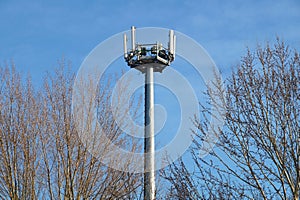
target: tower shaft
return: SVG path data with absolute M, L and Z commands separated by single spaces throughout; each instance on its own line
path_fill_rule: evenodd
M 153 67 L 147 67 L 145 74 L 145 125 L 144 152 L 145 152 L 144 157 L 144 200 L 154 200 L 155 198 L 155 156 L 154 158 L 155 152 L 154 129 L 154 86 Z

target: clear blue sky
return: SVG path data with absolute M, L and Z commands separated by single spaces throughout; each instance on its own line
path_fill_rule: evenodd
M 115 34 L 129 29 L 133 25 L 137 27 L 162 27 L 177 30 L 191 37 L 203 46 L 208 52 L 219 68 L 225 73 L 229 71 L 231 67 L 237 64 L 246 51 L 246 47 L 255 48 L 257 44 L 264 44 L 268 41 L 275 41 L 277 36 L 299 51 L 300 47 L 300 0 L 256 0 L 250 1 L 234 0 L 230 1 L 218 0 L 166 0 L 162 1 L 156 0 L 114 0 L 64 1 L 50 0 L 46 1 L 20 0 L 0 0 L 0 66 L 13 60 L 18 70 L 24 73 L 30 72 L 33 81 L 39 84 L 47 71 L 52 71 L 62 57 L 71 61 L 74 71 L 78 70 L 83 60 L 96 45 Z M 164 92 L 163 98 L 156 98 L 157 102 L 167 105 L 166 110 L 171 109 L 170 120 L 162 131 L 168 135 L 174 129 L 174 125 L 180 121 L 172 105 L 176 105 L 176 101 L 171 104 L 165 97 L 168 93 Z
M 214 0 L 210 1 L 194 0 L 169 0 L 161 1 L 155 0 L 139 1 L 135 0 L 127 1 L 120 0 L 60 1 L 34 1 L 0 0 L 0 65 L 13 59 L 19 70 L 25 73 L 30 72 L 34 80 L 38 80 L 47 71 L 57 66 L 57 61 L 63 56 L 68 60 L 72 61 L 74 70 L 77 70 L 85 57 L 97 44 L 114 34 L 129 29 L 133 24 L 137 27 L 162 27 L 175 29 L 193 38 L 203 46 L 222 70 L 226 70 L 237 63 L 245 52 L 246 47 L 254 48 L 256 44 L 275 40 L 277 35 L 295 48 L 300 49 L 300 1 L 296 0 L 236 1 L 238 0 L 228 1 Z
M 300 49 L 300 0 L 289 0 L 281 1 L 275 0 L 239 1 L 235 0 L 231 1 L 215 0 L 210 1 L 196 0 L 167 0 L 163 1 L 153 0 L 142 1 L 132 0 L 128 1 L 118 0 L 61 1 L 53 0 L 49 1 L 15 0 L 0 0 L 0 64 L 14 60 L 18 70 L 24 73 L 30 72 L 34 82 L 40 83 L 46 71 L 51 71 L 57 67 L 57 61 L 63 57 L 72 62 L 73 70 L 77 71 L 84 59 L 94 47 L 112 35 L 128 29 L 133 25 L 137 27 L 161 27 L 175 29 L 193 38 L 205 48 L 221 70 L 225 72 L 239 62 L 240 58 L 246 51 L 246 47 L 255 48 L 258 43 L 263 44 L 267 41 L 274 41 L 278 36 L 295 48 Z M 167 123 L 167 129 L 171 130 L 174 124 L 178 124 L 178 118 L 176 123 Z M 162 99 L 156 98 L 158 103 L 166 101 L 166 91 Z M 168 101 L 166 105 L 172 105 Z

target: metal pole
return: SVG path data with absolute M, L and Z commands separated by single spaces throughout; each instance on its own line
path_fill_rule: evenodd
M 155 167 L 154 154 L 155 150 L 154 135 L 154 88 L 153 71 L 153 67 L 147 67 L 147 69 L 145 75 L 145 125 L 144 152 L 145 154 L 144 159 L 144 200 L 154 200 L 155 198 Z

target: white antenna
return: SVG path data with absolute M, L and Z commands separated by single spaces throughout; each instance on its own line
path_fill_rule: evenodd
M 169 33 L 169 52 L 173 59 L 175 59 L 175 55 L 176 41 L 176 35 L 174 35 L 174 30 L 170 30 Z
M 172 54 L 174 54 L 174 32 L 175 31 L 171 30 L 169 32 L 169 52 Z
M 132 51 L 136 50 L 135 49 L 135 28 L 133 25 L 131 28 L 131 37 L 132 47 Z
M 176 52 L 175 54 L 176 44 L 176 35 L 173 35 L 173 59 L 175 59 L 175 56 Z
M 126 34 L 124 34 L 123 39 L 124 53 L 124 58 L 126 59 L 128 57 L 127 50 L 127 38 Z

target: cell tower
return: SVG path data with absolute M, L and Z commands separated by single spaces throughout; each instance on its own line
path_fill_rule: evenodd
M 167 48 L 158 42 L 151 44 L 140 44 L 136 43 L 135 38 L 135 28 L 133 25 L 131 28 L 131 49 L 127 50 L 127 37 L 124 33 L 124 57 L 127 63 L 130 67 L 138 70 L 145 74 L 145 116 L 144 123 L 145 127 L 144 132 L 144 194 L 144 200 L 155 200 L 155 152 L 154 129 L 154 82 L 153 73 L 158 72 L 162 73 L 166 66 L 170 65 L 175 58 L 175 51 L 176 37 L 173 30 L 169 30 L 169 43 Z

